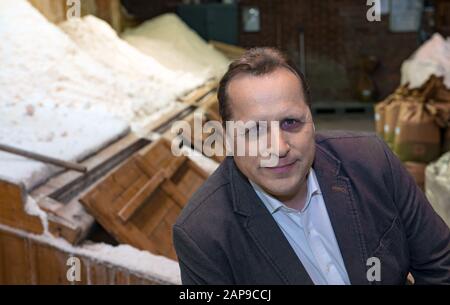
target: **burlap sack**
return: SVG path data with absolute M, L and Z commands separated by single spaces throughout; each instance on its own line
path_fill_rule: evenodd
M 431 113 L 429 104 L 417 102 L 415 103 L 402 103 L 399 115 L 398 122 L 395 132 L 395 140 L 394 151 L 402 161 L 407 161 L 428 163 L 436 159 L 440 156 L 441 151 L 440 128 L 436 123 L 435 118 Z
M 441 135 L 442 143 L 442 154 L 450 150 L 450 102 L 439 102 L 441 101 L 436 102 L 435 100 L 431 100 L 428 104 L 428 107 L 431 113 L 434 116 L 436 124 L 441 128 L 442 137 Z
M 401 86 L 392 94 L 390 95 L 384 100 L 375 105 L 374 109 L 375 117 L 375 124 L 376 132 L 381 138 L 386 140 L 385 135 L 386 114 L 386 109 L 388 105 L 397 100 L 401 100 L 407 95 L 408 91 L 406 86 Z
M 448 127 L 445 131 L 444 136 L 443 149 L 443 153 L 450 152 L 450 127 Z
M 376 132 L 380 137 L 380 138 L 384 139 L 384 134 L 385 114 L 385 110 L 387 105 L 391 103 L 391 101 L 390 97 L 389 97 L 374 106 L 375 122 L 375 128 Z
M 441 102 L 449 102 L 450 104 L 450 89 L 445 87 L 442 76 L 441 78 L 437 78 L 436 83 L 436 88 L 433 97 L 437 100 Z
M 450 102 L 437 102 L 433 99 L 428 101 L 428 109 L 430 112 L 434 117 L 437 125 L 444 129 L 445 129 L 449 126 L 450 122 Z
M 390 148 L 392 149 L 394 148 L 395 132 L 395 128 L 397 125 L 397 121 L 399 116 L 400 108 L 403 103 L 402 99 L 397 99 L 392 102 L 388 105 L 386 106 L 385 111 L 385 120 L 383 129 L 384 135 L 384 139 Z
M 423 191 L 426 189 L 424 187 L 425 183 L 425 171 L 427 164 L 425 163 L 409 162 L 405 162 L 404 165 L 405 167 L 408 171 L 413 177 L 420 189 Z

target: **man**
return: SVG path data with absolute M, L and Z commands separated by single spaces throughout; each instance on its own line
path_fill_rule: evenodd
M 349 132 L 335 132 L 316 135 L 309 107 L 309 94 L 304 78 L 279 51 L 269 48 L 254 48 L 232 63 L 221 81 L 218 94 L 222 121 L 263 122 L 278 122 L 277 141 L 270 141 L 270 154 L 276 154 L 277 162 L 271 165 L 262 165 L 263 154 L 228 157 L 190 200 L 174 226 L 174 242 L 184 284 L 404 284 L 410 272 L 417 284 L 450 284 L 450 233 L 448 228 L 432 208 L 411 177 L 384 143 L 374 135 Z

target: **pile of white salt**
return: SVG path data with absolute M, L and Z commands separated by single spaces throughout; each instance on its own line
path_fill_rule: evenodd
M 174 14 L 165 14 L 145 22 L 137 28 L 130 29 L 125 31 L 122 36 L 125 40 L 146 54 L 156 59 L 156 60 L 172 70 L 180 70 L 201 76 L 205 79 L 212 78 L 221 79 L 231 61 L 205 41 L 195 32 L 186 25 L 179 17 Z

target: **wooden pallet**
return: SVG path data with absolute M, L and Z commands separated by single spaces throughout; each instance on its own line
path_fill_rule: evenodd
M 184 156 L 176 157 L 171 153 L 170 141 L 161 139 L 141 151 L 103 180 L 90 192 L 83 197 L 81 201 L 102 226 L 119 241 L 153 253 L 176 259 L 176 255 L 172 243 L 172 227 L 181 210 L 195 191 L 206 180 L 207 176 L 197 165 Z
M 100 178 L 103 174 L 121 162 L 132 153 L 150 141 L 135 138 L 129 135 L 106 148 L 94 156 L 86 160 L 82 164 L 88 167 L 88 172 L 83 174 L 75 171 L 66 171 L 52 178 L 46 183 L 28 193 L 23 184 L 0 179 L 0 223 L 15 228 L 38 234 L 42 234 L 44 230 L 40 219 L 25 212 L 25 205 L 29 196 L 36 201 L 38 206 L 47 213 L 49 232 L 56 237 L 62 237 L 72 244 L 76 244 L 85 238 L 94 223 L 94 219 L 78 201 L 78 196 L 88 189 L 90 185 Z

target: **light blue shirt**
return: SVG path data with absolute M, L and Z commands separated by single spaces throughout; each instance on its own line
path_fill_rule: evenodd
M 275 220 L 308 273 L 313 282 L 318 285 L 348 285 L 350 282 L 335 235 L 314 170 L 311 168 L 310 172 L 307 179 L 307 194 L 306 203 L 303 209 L 299 211 L 288 207 L 278 200 L 268 194 L 257 185 L 250 181 L 255 191 Z

